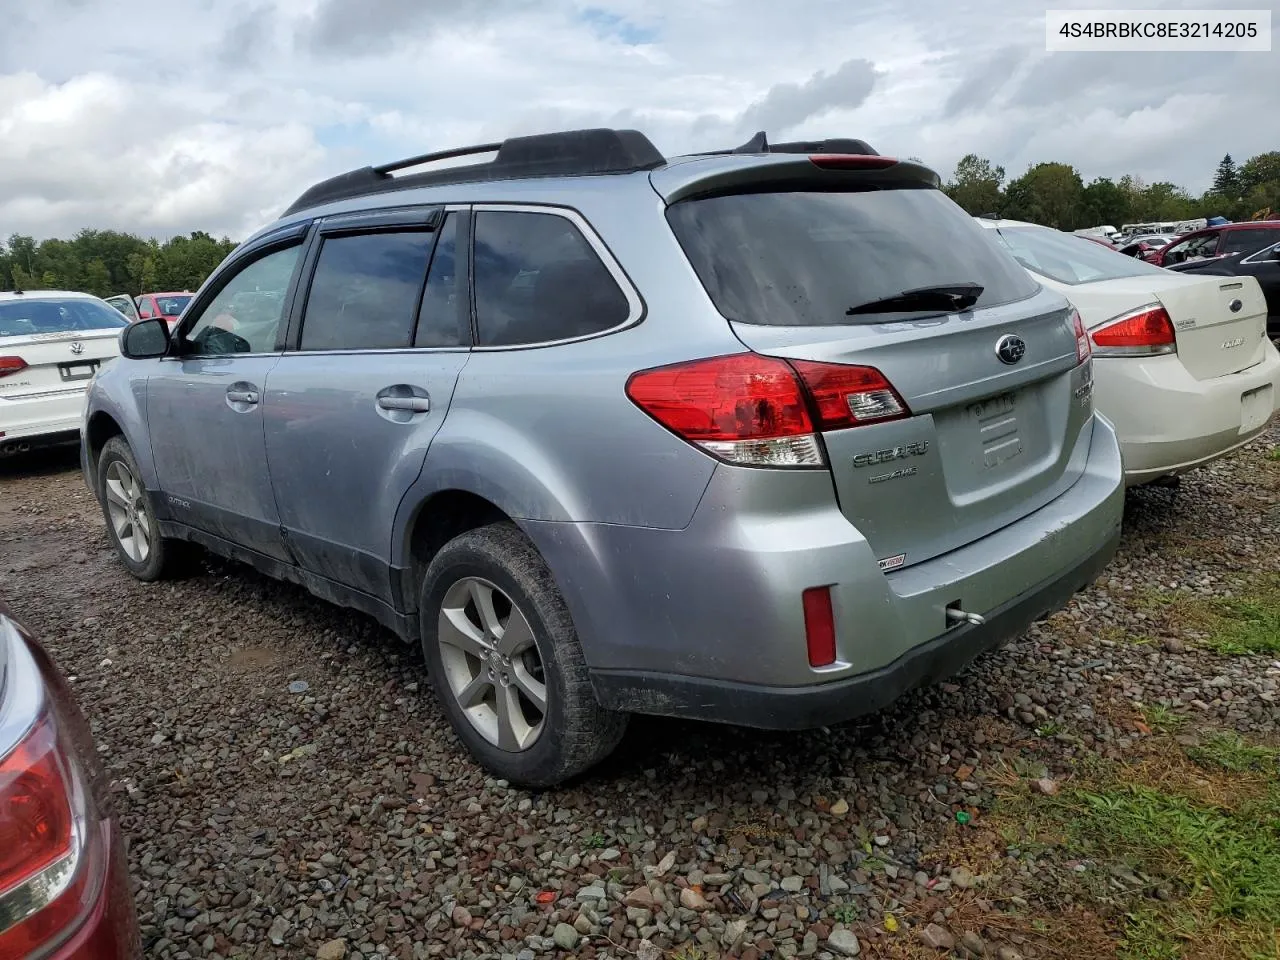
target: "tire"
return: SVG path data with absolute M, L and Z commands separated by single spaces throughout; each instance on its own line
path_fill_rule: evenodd
M 122 563 L 137 580 L 151 582 L 175 576 L 180 573 L 189 554 L 188 543 L 160 536 L 153 508 L 142 482 L 136 461 L 127 442 L 119 435 L 106 442 L 98 461 L 97 488 L 109 539 Z
M 550 572 L 534 545 L 511 523 L 497 523 L 466 532 L 446 544 L 429 564 L 422 581 L 419 610 L 424 657 L 437 697 L 456 734 L 473 755 L 491 774 L 520 786 L 538 788 L 558 785 L 598 763 L 613 751 L 625 733 L 628 715 L 603 709 L 595 699 L 581 647 L 566 606 Z M 544 707 L 536 708 L 539 689 Z

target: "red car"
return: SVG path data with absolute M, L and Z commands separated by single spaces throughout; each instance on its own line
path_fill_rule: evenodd
M 140 319 L 163 317 L 171 329 L 175 326 L 182 312 L 191 300 L 193 295 L 190 291 L 176 292 L 144 293 L 135 299 Z
M 1239 253 L 1251 253 L 1280 241 L 1280 220 L 1239 222 L 1197 230 L 1179 237 L 1147 259 L 1158 266 L 1168 266 L 1193 260 L 1209 259 Z
M 132 960 L 142 954 L 137 919 L 128 882 L 123 834 L 109 802 L 107 785 L 88 726 L 68 685 L 41 646 L 16 622 L 0 602 L 0 959 L 39 957 L 43 960 Z

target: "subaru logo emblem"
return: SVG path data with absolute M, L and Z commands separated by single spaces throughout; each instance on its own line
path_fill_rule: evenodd
M 73 341 L 70 345 L 70 351 L 76 355 L 82 354 L 84 350 L 84 345 L 79 341 Z
M 1006 334 L 997 341 L 995 348 L 996 355 L 1002 363 L 1010 365 L 1015 364 L 1022 359 L 1026 351 L 1026 343 L 1019 337 L 1014 335 Z
M 1243 303 L 1239 298 L 1230 300 L 1229 307 L 1230 311 L 1234 313 L 1239 312 L 1243 307 Z

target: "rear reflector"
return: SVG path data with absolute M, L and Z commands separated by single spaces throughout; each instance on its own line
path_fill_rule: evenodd
M 826 169 L 884 169 L 899 163 L 896 158 L 874 155 L 844 154 L 819 154 L 808 157 L 815 166 Z
M 26 362 L 21 357 L 13 356 L 0 356 L 0 377 L 3 377 L 20 372 L 28 366 Z
M 814 667 L 828 666 L 836 661 L 836 651 L 833 609 L 829 586 L 804 589 L 802 597 L 809 664 Z
M 741 465 L 775 467 L 823 467 L 826 461 L 817 433 L 908 416 L 906 405 L 879 371 L 871 367 L 791 361 L 749 353 L 705 359 L 639 371 L 629 378 L 625 392 L 641 409 L 677 435 L 725 461 Z
M 1094 347 L 1094 353 L 1099 356 L 1127 356 L 1156 355 L 1176 352 L 1176 337 L 1172 322 L 1165 308 L 1158 304 L 1152 304 L 1113 319 L 1092 332 L 1091 337 Z

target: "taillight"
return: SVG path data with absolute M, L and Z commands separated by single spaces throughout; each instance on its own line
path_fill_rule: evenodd
M 809 160 L 816 166 L 826 169 L 884 169 L 899 163 L 896 158 L 874 155 L 848 154 L 819 154 L 810 156 Z
M 1078 310 L 1072 309 L 1073 328 L 1076 342 L 1077 363 L 1082 364 L 1090 358 L 1091 352 L 1090 340 Z
M 872 367 L 794 360 L 790 364 L 798 372 L 814 401 L 818 415 L 819 429 L 823 431 L 842 429 L 866 423 L 898 419 L 909 415 L 905 403 L 880 371 Z
M 77 759 L 77 750 L 84 748 L 69 715 L 55 706 L 61 700 L 21 641 L 12 644 L 16 655 L 9 660 L 11 675 L 6 698 L 7 720 L 30 718 L 26 732 L 0 759 L 0 958 L 44 956 L 78 931 L 99 901 L 108 873 L 107 847 L 97 822 L 91 817 L 94 802 L 84 773 Z M 4 617 L 0 615 L 0 646 L 17 636 Z
M 0 761 L 0 893 L 40 873 L 60 859 L 72 854 L 74 826 L 66 774 L 52 725 L 46 718 L 42 718 L 18 746 Z
M 646 413 L 684 439 L 729 462 L 742 465 L 776 467 L 822 467 L 827 463 L 816 433 L 905 416 L 909 412 L 888 381 L 875 368 L 785 360 L 747 353 L 681 363 L 637 372 L 627 381 L 626 394 Z
M 1176 352 L 1176 337 L 1171 319 L 1163 306 L 1153 304 L 1113 319 L 1091 333 L 1095 356 L 1127 356 L 1167 354 Z
M 23 358 L 16 356 L 0 356 L 0 378 L 14 374 L 26 369 L 28 365 Z

